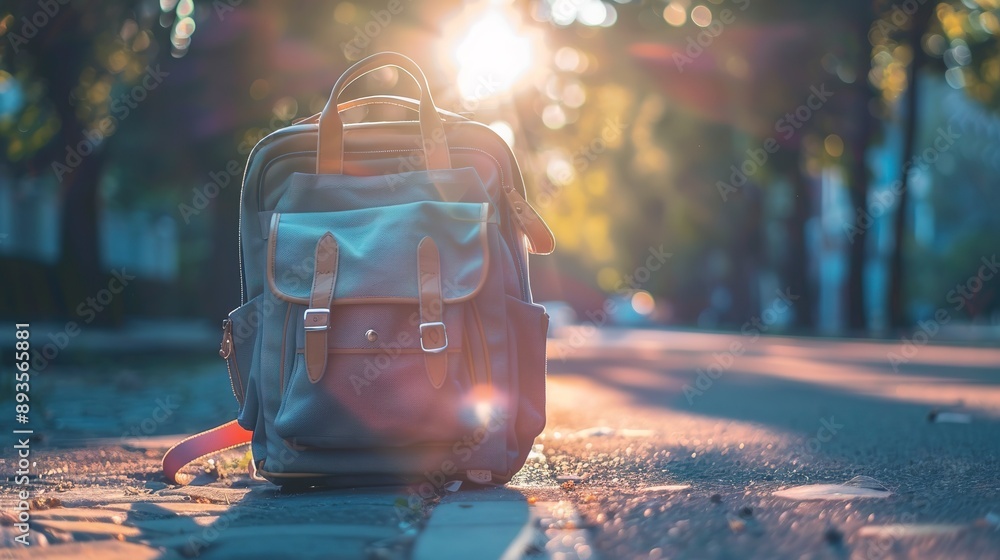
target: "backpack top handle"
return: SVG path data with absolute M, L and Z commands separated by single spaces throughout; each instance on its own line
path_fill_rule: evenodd
M 451 169 L 451 164 L 449 151 L 442 121 L 434 104 L 428 83 L 423 72 L 413 60 L 401 54 L 393 52 L 383 52 L 366 57 L 353 65 L 338 79 L 324 108 L 319 117 L 319 132 L 317 152 L 317 174 L 343 174 L 344 125 L 338 111 L 338 101 L 340 96 L 349 85 L 364 75 L 384 67 L 393 66 L 407 74 L 417 83 L 421 90 L 418 119 L 427 169 Z

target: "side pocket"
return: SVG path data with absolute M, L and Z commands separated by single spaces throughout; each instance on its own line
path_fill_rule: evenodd
M 263 294 L 231 312 L 225 324 L 220 354 L 225 359 L 233 391 L 239 405 L 240 417 L 256 417 L 255 410 L 245 415 L 244 410 L 250 400 L 256 409 L 257 398 L 252 383 L 251 374 L 257 351 L 260 326 L 264 318 L 265 307 L 262 303 L 267 295 Z
M 517 372 L 518 406 L 515 427 L 520 455 L 525 457 L 535 437 L 544 429 L 545 421 L 546 336 L 548 324 L 548 316 L 542 306 L 524 302 L 512 296 L 507 296 L 508 336 L 511 343 L 511 361 L 517 364 Z

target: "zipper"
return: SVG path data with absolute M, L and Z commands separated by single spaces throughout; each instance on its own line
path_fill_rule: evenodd
M 465 359 L 471 383 L 474 388 L 477 384 L 477 377 L 475 372 L 475 368 L 470 346 L 472 338 L 468 334 L 468 332 L 466 328 L 465 339 L 465 345 L 463 348 L 463 355 Z
M 482 348 L 484 361 L 486 372 L 486 382 L 488 385 L 492 385 L 492 375 L 489 349 L 482 320 L 475 301 L 471 301 L 469 304 L 473 310 L 474 319 L 478 329 L 480 337 L 480 343 Z
M 232 334 L 232 323 L 231 319 L 227 318 L 223 320 L 223 337 L 220 345 L 219 356 L 224 359 L 229 376 L 232 391 L 240 406 L 242 407 L 245 396 L 245 390 L 242 385 L 242 379 L 239 378 L 240 373 L 237 365 L 235 359 L 231 359 L 234 350 Z M 240 395 L 235 386 L 238 378 L 243 394 L 243 399 Z M 233 373 L 234 368 L 236 372 L 235 377 Z

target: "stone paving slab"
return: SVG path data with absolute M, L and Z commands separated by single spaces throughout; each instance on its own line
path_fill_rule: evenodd
M 525 528 L 530 519 L 527 501 L 522 494 L 504 489 L 460 492 L 446 496 L 435 508 L 428 523 L 418 537 L 412 556 L 413 560 L 465 560 L 473 558 L 508 558 L 508 550 Z M 518 558 L 520 551 L 515 551 L 513 557 Z
M 4 549 L 2 553 L 11 560 L 173 560 L 179 560 L 184 557 L 179 554 L 169 550 L 162 550 L 135 543 L 108 540 L 97 543 L 91 542 L 76 542 L 45 547 Z

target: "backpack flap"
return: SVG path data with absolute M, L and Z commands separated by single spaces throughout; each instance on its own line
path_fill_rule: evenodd
M 487 203 L 420 202 L 393 206 L 336 212 L 296 213 L 276 213 L 272 215 L 266 264 L 268 285 L 275 296 L 291 303 L 308 305 L 313 278 L 316 244 L 327 231 L 331 232 L 339 248 L 339 263 L 332 304 L 419 303 L 419 288 L 416 278 L 419 244 L 427 235 L 435 241 L 441 256 L 442 293 L 444 305 L 472 299 L 486 280 L 489 253 L 486 224 L 496 221 Z

